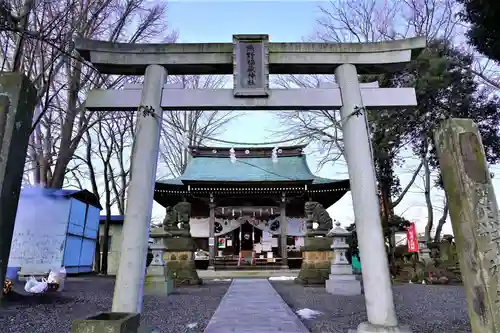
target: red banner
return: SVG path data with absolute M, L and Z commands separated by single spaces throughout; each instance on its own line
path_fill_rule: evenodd
M 407 227 L 407 236 L 408 248 L 408 252 L 419 252 L 418 245 L 418 241 L 417 236 L 416 227 L 414 222 L 411 222 L 409 227 Z

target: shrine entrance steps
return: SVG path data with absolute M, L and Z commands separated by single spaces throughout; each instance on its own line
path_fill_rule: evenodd
M 275 290 L 267 279 L 235 279 L 232 283 L 206 328 L 204 333 L 271 333 L 279 332 L 296 333 L 309 333 L 309 331 L 304 325 L 293 311 Z

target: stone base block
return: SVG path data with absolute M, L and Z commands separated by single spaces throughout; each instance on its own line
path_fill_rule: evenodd
M 107 313 L 101 313 L 83 320 L 74 320 L 72 323 L 71 333 L 85 333 L 89 332 L 100 333 L 114 332 L 119 333 L 133 333 L 138 332 L 140 324 L 140 314 L 136 313 L 127 313 L 109 312 Z
M 349 330 L 349 333 L 412 333 L 412 331 L 410 327 L 406 325 L 396 326 L 386 326 L 374 325 L 367 322 L 364 322 L 359 325 L 357 329 Z
M 354 275 L 330 275 L 329 279 L 325 282 L 327 292 L 334 295 L 353 296 L 361 295 L 362 293 L 360 280 L 359 282 Z
M 303 254 L 303 259 L 300 271 L 295 281 L 298 283 L 309 285 L 310 284 L 324 284 L 328 277 L 330 273 L 331 261 L 333 259 L 334 253 L 333 251 L 304 251 Z
M 166 276 L 146 276 L 144 287 L 144 293 L 153 293 L 159 295 L 167 295 L 173 292 L 174 286 L 172 279 L 171 279 Z
M 167 271 L 165 266 L 154 265 L 150 265 L 147 270 L 147 274 L 146 277 L 151 276 L 166 276 L 167 272 Z
M 331 265 L 331 274 L 336 275 L 353 275 L 353 270 L 351 265 L 347 264 L 348 265 L 342 264 Z
M 333 239 L 332 237 L 313 237 L 307 236 L 304 240 L 304 244 L 303 251 L 311 251 L 315 252 L 320 251 L 332 251 L 331 247 Z
M 199 277 L 196 270 L 194 259 L 194 253 L 191 251 L 179 251 L 171 252 L 167 250 L 164 257 L 166 262 L 167 276 L 174 282 L 174 286 L 185 285 L 201 285 L 202 281 Z
M 194 240 L 190 237 L 171 237 L 165 239 L 164 243 L 166 247 L 167 251 L 171 252 L 176 251 L 189 251 L 193 252 L 196 250 L 196 246 Z

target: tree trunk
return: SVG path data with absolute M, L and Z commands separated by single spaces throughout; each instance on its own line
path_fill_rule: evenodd
M 414 183 L 423 165 L 423 163 L 422 161 L 414 172 L 410 181 L 402 191 L 398 198 L 397 199 L 392 201 L 391 209 L 393 212 L 393 210 L 403 199 L 406 194 Z
M 98 229 L 97 234 L 94 259 L 95 267 L 94 271 L 99 273 L 101 269 L 101 257 L 100 238 L 100 233 Z
M 443 214 L 440 219 L 439 219 L 434 238 L 434 242 L 439 242 L 441 237 L 441 234 L 443 226 L 446 222 L 446 221 L 448 214 L 449 209 L 448 206 L 448 202 L 446 198 L 445 199 L 445 204 L 443 210 Z
M 100 272 L 103 276 L 108 274 L 108 263 L 109 241 L 109 234 L 111 215 L 111 206 L 107 204 L 106 207 L 106 216 L 104 228 L 103 240 L 102 255 L 101 268 Z
M 12 71 L 15 72 L 23 73 L 22 66 L 23 50 L 25 38 L 25 32 L 28 28 L 30 14 L 33 8 L 34 0 L 26 0 L 24 3 L 21 14 L 21 21 L 18 28 L 22 32 L 17 35 L 16 45 L 13 64 Z
M 395 241 L 395 233 L 390 223 L 391 218 L 393 214 L 392 208 L 389 185 L 383 181 L 379 182 L 382 210 L 381 219 L 382 217 L 382 226 L 387 236 L 387 241 L 389 245 L 388 251 L 389 263 L 390 264 L 394 263 Z
M 428 214 L 428 218 L 427 223 L 425 229 L 425 238 L 428 243 L 432 242 L 432 238 L 431 234 L 433 226 L 433 208 L 430 193 L 431 188 L 430 171 L 429 165 L 426 157 L 423 158 L 423 163 L 425 174 L 425 179 L 424 177 L 425 185 L 425 190 L 424 192 L 427 209 Z

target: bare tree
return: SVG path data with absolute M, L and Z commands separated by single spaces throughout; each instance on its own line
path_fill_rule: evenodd
M 500 77 L 498 64 L 474 51 L 471 47 L 466 44 L 463 36 L 466 30 L 458 14 L 462 7 L 454 0 L 363 0 L 357 1 L 341 0 L 339 1 L 330 1 L 329 4 L 320 8 L 322 16 L 317 20 L 318 26 L 312 38 L 332 42 L 370 42 L 406 38 L 418 36 L 426 36 L 428 40 L 439 39 L 452 41 L 456 45 L 461 46 L 475 56 L 475 61 L 472 69 L 468 68 L 488 87 L 494 90 L 500 89 Z
M 343 139 L 341 129 L 341 121 L 338 110 L 312 110 L 306 111 L 297 110 L 278 112 L 278 116 L 281 120 L 281 129 L 276 131 L 276 133 L 298 144 L 308 144 L 312 149 L 311 153 L 318 153 L 322 156 L 318 163 L 318 170 L 328 163 L 332 163 L 337 161 L 343 157 Z M 276 77 L 273 83 L 280 87 L 288 89 L 299 88 L 318 88 L 322 82 L 333 82 L 333 77 L 324 75 L 282 75 Z
M 103 257 L 102 255 L 100 273 L 106 275 L 108 270 L 109 234 L 111 215 L 111 209 L 113 204 L 112 199 L 112 184 L 114 180 L 112 177 L 112 171 L 113 167 L 111 163 L 112 157 L 115 150 L 115 141 L 109 139 L 113 137 L 114 132 L 118 127 L 115 121 L 99 121 L 95 129 L 98 137 L 97 153 L 101 162 L 102 160 L 103 173 L 105 212 L 106 219 L 105 221 L 103 242 L 102 249 Z
M 282 129 L 277 132 L 290 139 L 297 138 L 301 138 L 298 142 L 310 144 L 313 148 L 313 152 L 317 152 L 322 157 L 318 162 L 318 170 L 322 168 L 327 164 L 337 162 L 344 159 L 344 153 L 343 138 L 341 129 L 343 120 L 340 117 L 338 110 L 314 110 L 306 111 L 297 110 L 277 113 L 282 122 Z M 279 76 L 274 83 L 285 88 L 310 88 L 319 87 L 321 82 L 327 82 L 332 81 L 332 77 L 315 75 L 307 76 Z M 392 198 L 387 204 L 388 211 L 392 212 L 397 205 L 401 202 L 415 181 L 422 167 L 421 163 L 413 172 L 411 179 L 405 186 L 396 198 Z M 403 149 L 404 143 L 395 148 L 397 152 Z
M 123 150 L 133 137 L 133 113 L 120 119 L 120 113 L 86 112 L 84 102 L 86 93 L 89 89 L 119 87 L 127 78 L 123 76 L 100 75 L 74 51 L 72 41 L 75 37 L 134 43 L 153 41 L 174 42 L 176 35 L 168 32 L 165 3 L 156 4 L 145 0 L 123 0 L 83 1 L 79 0 L 57 1 L 28 1 L 12 9 L 11 17 L 14 24 L 7 25 L 0 37 L 2 48 L 0 52 L 3 70 L 19 69 L 31 79 L 39 91 L 28 157 L 27 170 L 32 173 L 31 182 L 49 187 L 60 188 L 66 183 L 84 188 L 84 180 L 90 181 L 93 192 L 103 199 L 107 217 L 104 241 L 104 253 L 107 253 L 110 215 L 112 206 L 116 206 L 122 214 L 125 208 L 125 195 L 128 184 L 128 162 Z M 102 162 L 101 169 L 96 167 L 96 158 Z M 106 272 L 106 259 L 103 259 L 103 268 Z M 102 185 L 105 193 L 98 193 Z M 97 129 L 89 134 L 94 125 Z M 79 155 L 86 158 L 74 158 Z
M 131 165 L 130 161 L 132 152 L 133 142 L 136 131 L 136 114 L 123 112 L 121 117 L 114 117 L 113 120 L 116 123 L 115 130 L 109 137 L 110 138 L 114 149 L 113 153 L 114 157 L 113 163 L 114 167 L 109 170 L 109 177 L 113 193 L 113 200 L 119 215 L 124 215 L 126 206 L 126 197 L 127 191 L 130 181 L 131 169 Z
M 229 122 L 237 117 L 239 114 L 231 111 L 212 111 L 194 110 L 192 111 L 170 111 L 165 113 L 163 118 L 162 134 L 160 144 L 160 162 L 166 169 L 167 176 L 177 177 L 183 173 L 189 159 L 188 146 L 200 146 L 207 142 L 207 138 L 214 137 L 221 133 L 223 129 Z M 207 76 L 193 75 L 174 78 L 176 81 L 180 81 L 185 89 L 214 89 L 222 87 L 225 82 L 223 76 Z
M 99 115 L 100 121 L 85 133 L 85 137 L 82 141 L 82 146 L 74 155 L 72 163 L 83 163 L 86 167 L 79 167 L 75 172 L 75 178 L 85 180 L 89 182 L 93 191 L 99 198 L 104 207 L 105 219 L 102 244 L 99 239 L 96 247 L 96 269 L 103 274 L 107 274 L 109 243 L 109 233 L 111 217 L 114 209 L 121 215 L 125 214 L 126 191 L 130 181 L 130 158 L 135 132 L 136 114 L 129 112 L 103 112 Z
M 332 1 L 320 7 L 321 14 L 317 21 L 317 28 L 309 39 L 327 42 L 372 42 L 421 36 L 425 36 L 428 40 L 437 39 L 451 40 L 459 43 L 464 31 L 457 15 L 458 9 L 454 0 L 363 0 L 357 1 L 342 0 Z M 285 134 L 292 136 L 298 133 L 311 133 L 310 141 L 324 149 L 325 142 L 329 144 L 328 149 L 329 155 L 321 160 L 320 167 L 326 162 L 336 161 L 342 152 L 342 136 L 340 132 L 341 121 L 335 112 L 317 111 L 297 111 L 280 114 L 286 127 Z M 431 177 L 428 167 L 428 161 L 424 158 L 420 164 L 414 171 L 410 181 L 399 194 L 398 198 L 392 198 L 389 204 L 391 209 L 398 205 L 414 182 L 423 167 L 429 181 L 425 184 L 429 190 L 425 191 L 429 213 L 430 230 L 425 234 L 428 239 L 432 239 L 430 232 L 433 222 L 433 207 L 430 198 Z M 319 80 L 328 81 L 333 79 L 328 76 L 300 76 L 288 76 L 278 78 L 277 83 L 282 86 L 288 88 L 293 86 L 310 87 L 316 87 Z M 447 215 L 447 209 L 444 209 L 440 227 L 440 231 Z M 329 135 L 334 134 L 330 141 L 324 139 Z M 326 123 L 331 125 L 326 131 L 323 127 Z M 335 151 L 335 156 L 331 158 L 331 151 Z
M 339 42 L 370 42 L 406 38 L 418 36 L 425 36 L 428 40 L 440 39 L 458 42 L 464 31 L 457 15 L 459 9 L 454 0 L 375 0 L 349 1 L 343 0 L 335 2 L 331 1 L 329 5 L 321 8 L 322 15 L 318 20 L 318 29 L 315 34 L 320 40 Z M 425 231 L 425 236 L 428 241 L 432 240 L 431 232 L 434 222 L 434 210 L 431 195 L 431 172 L 427 157 L 423 155 L 421 164 L 412 177 L 412 183 L 423 165 L 424 170 L 424 180 L 425 188 L 424 193 L 428 214 L 428 219 Z M 439 235 L 446 220 L 448 211 L 446 205 L 434 238 Z M 399 203 L 402 196 L 395 203 Z
M 116 87 L 124 81 L 124 77 L 101 75 L 82 61 L 74 50 L 72 40 L 76 37 L 91 38 L 119 42 L 146 42 L 162 36 L 161 40 L 175 40 L 175 34 L 164 34 L 168 30 L 165 4 L 154 4 L 145 0 L 119 0 L 88 1 L 72 0 L 63 2 L 57 1 L 43 1 L 35 2 L 27 26 L 4 31 L 0 43 L 5 46 L 1 51 L 3 69 L 12 69 L 15 57 L 21 55 L 22 70 L 34 83 L 38 90 L 37 117 L 34 122 L 35 133 L 32 135 L 28 161 L 33 172 L 32 182 L 46 186 L 58 188 L 62 187 L 69 172 L 68 166 L 86 131 L 100 120 L 98 114 L 86 113 L 84 99 L 87 91 L 93 88 Z M 22 53 L 15 48 L 19 33 L 24 37 Z M 13 11 L 27 16 L 19 9 Z

